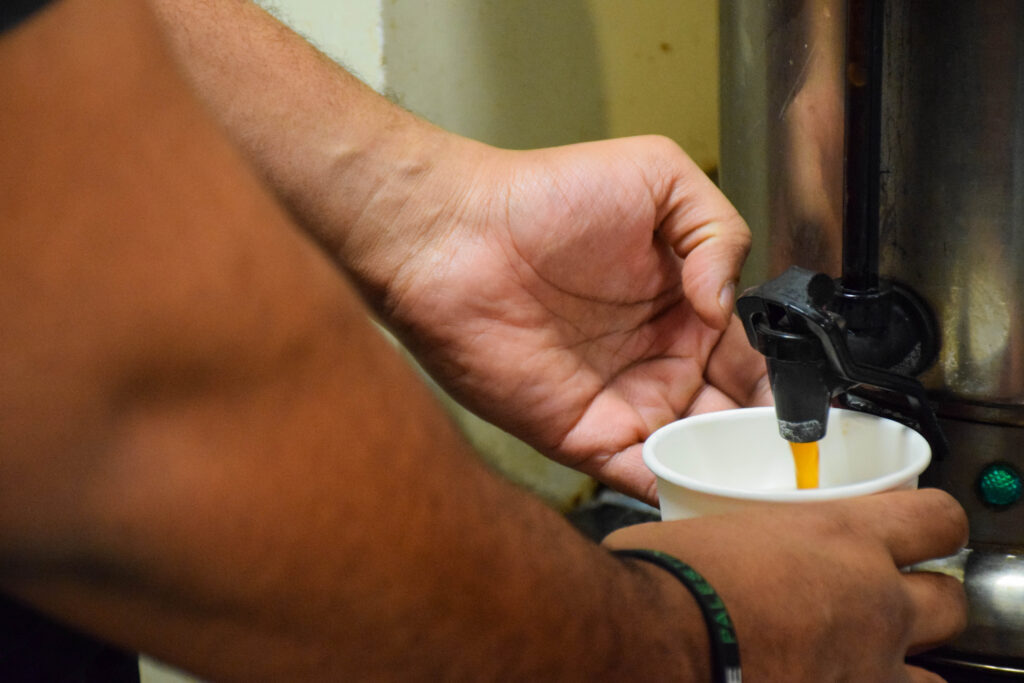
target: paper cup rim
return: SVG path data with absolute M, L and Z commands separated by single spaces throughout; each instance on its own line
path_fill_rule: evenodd
M 774 420 L 774 407 L 756 407 L 716 411 L 679 419 L 661 427 L 651 434 L 642 446 L 642 458 L 645 464 L 657 477 L 677 486 L 709 495 L 735 500 L 771 502 L 812 502 L 846 498 L 892 490 L 917 477 L 926 469 L 931 460 L 931 448 L 922 435 L 909 427 L 890 419 L 857 411 L 839 408 L 830 408 L 831 412 L 886 421 L 898 425 L 906 430 L 912 440 L 919 440 L 925 446 L 904 467 L 894 472 L 864 482 L 814 489 L 764 491 L 717 486 L 681 474 L 666 467 L 653 453 L 657 444 L 669 434 L 681 428 L 682 423 L 689 425 L 720 421 L 729 418 L 735 419 L 742 412 L 741 419 L 757 419 L 769 412 Z

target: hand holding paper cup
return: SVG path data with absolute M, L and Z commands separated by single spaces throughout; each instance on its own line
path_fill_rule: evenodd
M 919 475 L 930 462 L 931 450 L 923 436 L 896 421 L 854 411 L 831 408 L 826 437 L 820 441 L 819 489 L 797 489 L 793 456 L 788 442 L 779 436 L 774 407 L 728 410 L 685 418 L 665 426 L 654 432 L 643 445 L 643 460 L 656 476 L 663 520 L 681 519 L 727 512 L 767 503 L 796 503 L 839 499 L 891 490 L 916 488 Z

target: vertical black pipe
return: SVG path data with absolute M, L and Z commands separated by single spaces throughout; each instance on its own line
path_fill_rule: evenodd
M 847 293 L 878 291 L 880 158 L 881 146 L 881 98 L 883 31 L 883 0 L 848 0 L 846 57 L 846 105 L 843 254 L 842 259 L 842 287 Z

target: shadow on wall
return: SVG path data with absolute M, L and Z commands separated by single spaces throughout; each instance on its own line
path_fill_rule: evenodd
M 599 50 L 588 0 L 454 0 L 425 2 L 421 0 L 385 0 L 382 12 L 386 91 L 401 105 L 451 131 L 501 147 L 517 149 L 534 148 L 608 137 Z

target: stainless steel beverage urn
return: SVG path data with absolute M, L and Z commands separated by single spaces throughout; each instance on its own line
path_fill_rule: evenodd
M 969 512 L 971 546 L 941 568 L 963 578 L 969 601 L 969 627 L 957 641 L 922 660 L 952 681 L 1024 680 L 1024 0 L 721 0 L 722 137 L 720 178 L 723 189 L 751 225 L 757 251 L 767 255 L 762 284 L 747 291 L 737 306 L 752 342 L 767 356 L 782 434 L 794 442 L 821 438 L 823 413 L 834 403 L 895 417 L 919 429 L 932 443 L 934 458 L 921 483 L 950 491 Z

